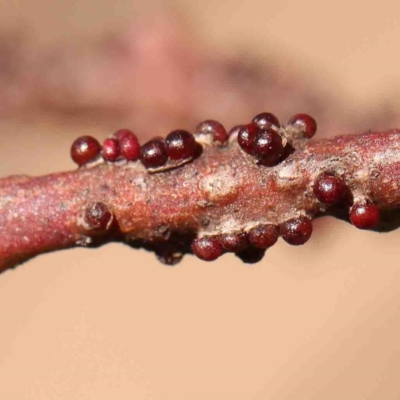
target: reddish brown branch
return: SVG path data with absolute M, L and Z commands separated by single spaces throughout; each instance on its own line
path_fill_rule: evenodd
M 329 208 L 315 198 L 312 187 L 317 176 L 324 172 L 332 173 L 343 178 L 354 202 L 373 202 L 383 211 L 397 209 L 400 204 L 400 131 L 394 130 L 389 132 L 342 136 L 309 144 L 275 167 L 264 167 L 256 164 L 251 156 L 245 155 L 234 139 L 226 147 L 215 144 L 204 147 L 203 154 L 192 162 L 164 172 L 150 173 L 137 161 L 121 165 L 103 163 L 74 171 L 33 178 L 22 176 L 11 177 L 0 180 L 0 270 L 12 267 L 41 253 L 76 246 L 95 245 L 114 240 L 124 241 L 157 249 L 157 243 L 170 244 L 183 253 L 190 251 L 189 240 L 195 236 L 214 236 L 249 230 L 256 225 L 269 223 L 278 225 L 291 218 L 301 215 L 312 217 L 328 213 L 340 216 L 347 214 L 349 208 Z M 98 203 L 103 203 L 112 214 L 112 221 L 106 219 L 106 226 L 94 228 L 84 219 L 85 210 Z

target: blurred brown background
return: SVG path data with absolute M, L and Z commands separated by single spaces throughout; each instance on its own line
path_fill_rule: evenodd
M 258 265 L 246 266 L 229 254 L 211 265 L 189 257 L 172 269 L 159 264 L 151 254 L 114 244 L 97 250 L 79 249 L 42 256 L 0 276 L 0 399 L 231 399 L 299 399 L 399 399 L 400 391 L 398 376 L 400 365 L 400 271 L 398 259 L 399 231 L 386 234 L 359 231 L 340 221 L 325 218 L 315 222 L 315 234 L 305 247 L 295 248 L 279 242 Z M 201 119 L 217 118 L 229 127 L 265 110 L 275 112 L 284 120 L 296 112 L 311 112 L 320 123 L 320 136 L 377 128 L 400 127 L 398 108 L 400 61 L 397 49 L 400 32 L 400 5 L 394 1 L 321 2 L 310 0 L 192 1 L 62 0 L 0 1 L 0 138 L 0 176 L 23 173 L 38 175 L 74 167 L 68 156 L 73 138 L 88 133 L 102 139 L 120 126 L 132 127 L 143 138 L 181 127 L 192 129 Z

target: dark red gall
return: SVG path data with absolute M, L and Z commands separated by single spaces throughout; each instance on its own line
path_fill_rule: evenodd
M 346 185 L 342 178 L 332 175 L 324 173 L 319 176 L 316 180 L 313 187 L 313 191 L 318 200 L 328 205 L 332 205 L 337 203 L 342 200 L 346 192 Z
M 260 225 L 255 227 L 250 230 L 249 235 L 249 239 L 251 244 L 257 248 L 266 249 L 272 246 L 277 242 L 279 235 L 279 230 L 277 226 L 270 224 Z
M 211 261 L 215 260 L 222 255 L 222 251 L 223 251 L 221 243 L 217 239 L 209 237 L 205 237 L 201 238 L 197 238 L 193 240 L 192 245 L 192 249 L 194 254 L 199 258 L 205 261 Z
M 307 114 L 296 114 L 289 119 L 288 123 L 289 125 L 293 125 L 299 127 L 304 133 L 306 137 L 310 138 L 314 136 L 317 130 L 317 124 L 314 118 Z
M 99 142 L 94 138 L 90 136 L 82 136 L 75 140 L 72 145 L 70 153 L 73 161 L 80 166 L 84 165 L 90 162 L 95 160 L 100 154 L 101 150 L 101 146 Z
M 140 159 L 143 165 L 147 168 L 156 168 L 161 167 L 166 164 L 168 158 L 167 149 L 164 141 L 160 139 L 154 139 L 147 142 L 142 146 L 141 150 Z
M 284 240 L 288 243 L 292 245 L 303 245 L 308 241 L 311 236 L 313 229 L 312 222 L 310 218 L 304 216 L 300 216 L 289 220 L 281 224 L 279 228 L 280 230 L 280 234 Z
M 118 158 L 120 154 L 120 148 L 118 140 L 114 138 L 108 138 L 103 142 L 103 146 L 102 155 L 103 157 L 106 161 L 115 162 Z
M 253 150 L 256 139 L 257 134 L 259 130 L 258 126 L 255 124 L 251 123 L 243 126 L 239 129 L 237 138 L 239 146 L 247 153 L 252 155 L 253 154 Z
M 222 246 L 225 250 L 231 252 L 235 252 L 235 253 L 243 250 L 249 246 L 248 236 L 247 233 L 243 232 L 237 232 L 239 233 L 234 233 L 226 234 L 222 235 L 220 239 Z
M 159 261 L 166 265 L 173 266 L 177 264 L 182 260 L 183 256 L 183 254 L 175 245 L 167 243 L 163 243 L 161 246 L 155 249 L 156 257 L 157 257 Z
M 104 232 L 109 228 L 113 219 L 113 215 L 105 204 L 100 202 L 92 204 L 86 208 L 84 218 L 85 222 L 91 231 L 92 230 Z
M 196 133 L 209 134 L 211 134 L 214 140 L 223 143 L 228 139 L 228 134 L 226 130 L 222 124 L 217 121 L 213 120 L 208 120 L 201 122 L 196 128 Z
M 266 112 L 264 112 L 257 115 L 253 118 L 252 122 L 256 124 L 259 128 L 264 129 L 270 128 L 273 126 L 279 129 L 280 125 L 278 118 L 274 115 L 274 114 Z
M 349 216 L 351 223 L 356 227 L 360 229 L 372 229 L 376 227 L 380 220 L 380 210 L 376 205 L 372 204 L 356 204 L 351 208 Z
M 191 158 L 195 155 L 196 149 L 196 142 L 193 135 L 187 131 L 181 130 L 175 130 L 169 134 L 166 138 L 167 153 L 170 158 L 174 160 L 181 160 Z
M 260 164 L 268 166 L 273 166 L 277 164 L 280 160 L 284 152 L 284 149 L 281 136 L 277 132 L 270 128 L 258 131 L 253 145 L 252 154 L 258 158 Z
M 122 137 L 127 136 L 136 136 L 132 131 L 128 129 L 122 128 L 113 133 L 112 137 L 118 140 L 119 141 Z
M 251 264 L 257 263 L 261 261 L 265 254 L 266 250 L 250 246 L 245 249 L 241 251 L 236 253 L 236 256 L 244 262 L 244 263 Z
M 113 138 L 117 139 L 119 144 L 120 152 L 121 157 L 129 161 L 134 161 L 139 159 L 140 155 L 140 145 L 137 136 L 131 131 L 127 129 L 120 129 L 113 134 Z

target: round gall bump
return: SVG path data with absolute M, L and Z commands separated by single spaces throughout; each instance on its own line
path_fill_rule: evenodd
M 97 202 L 87 207 L 85 211 L 84 220 L 90 231 L 91 230 L 103 232 L 107 231 L 111 225 L 113 219 L 113 215 L 105 204 L 100 202 Z
M 228 134 L 226 130 L 222 124 L 217 121 L 213 120 L 208 120 L 201 122 L 196 128 L 196 133 L 205 134 L 211 134 L 214 140 L 215 141 L 219 141 L 217 142 L 224 143 L 228 138 Z
M 113 133 L 112 137 L 118 140 L 119 141 L 122 137 L 127 136 L 136 136 L 131 130 L 127 129 L 120 129 Z
M 291 125 L 298 127 L 304 133 L 307 138 L 312 138 L 315 134 L 317 130 L 317 124 L 314 118 L 307 114 L 296 114 L 289 119 L 288 124 Z
M 223 247 L 226 251 L 235 253 L 243 250 L 248 247 L 249 243 L 248 239 L 248 235 L 244 232 L 238 232 L 240 233 L 236 233 L 226 234 L 222 235 L 220 239 Z
M 372 204 L 356 204 L 351 208 L 349 216 L 351 223 L 356 227 L 360 229 L 372 229 L 376 227 L 380 220 L 380 210 L 376 205 Z
M 303 216 L 299 216 L 299 217 L 291 219 L 285 222 L 280 225 L 280 234 L 284 240 L 288 243 L 292 245 L 303 245 L 308 241 L 311 236 L 313 230 L 312 223 L 311 219 L 307 217 Z
M 249 247 L 235 254 L 240 259 L 245 263 L 249 264 L 253 264 L 257 263 L 261 261 L 265 254 L 265 249 L 262 249 L 254 247 Z
M 257 125 L 253 123 L 246 125 L 243 126 L 239 129 L 237 137 L 238 143 L 242 150 L 251 155 L 253 154 L 253 149 L 259 129 Z
M 279 235 L 279 230 L 277 226 L 270 224 L 265 225 L 261 225 L 257 226 L 250 230 L 249 235 L 249 239 L 251 244 L 257 248 L 266 249 L 272 246 L 277 242 Z
M 94 138 L 90 136 L 82 136 L 75 140 L 71 148 L 71 157 L 74 162 L 80 166 L 84 165 L 88 163 L 97 159 L 100 154 L 101 150 L 101 146 L 99 142 Z
M 109 138 L 104 141 L 103 146 L 102 155 L 105 160 L 111 162 L 115 162 L 118 158 L 120 154 L 120 149 L 118 140 L 113 138 Z
M 263 112 L 255 116 L 252 121 L 254 123 L 261 129 L 265 129 L 270 128 L 273 126 L 279 129 L 280 125 L 278 118 L 273 114 L 267 112 Z
M 156 256 L 159 261 L 164 264 L 169 266 L 173 266 L 179 263 L 180 263 L 183 258 L 183 253 L 176 248 L 176 246 L 166 244 L 165 246 L 161 246 L 160 248 L 155 250 Z
M 139 159 L 140 155 L 140 145 L 138 139 L 135 134 L 131 131 L 127 129 L 120 129 L 113 134 L 113 138 L 117 140 L 119 144 L 120 151 L 120 155 L 125 159 L 129 161 L 134 161 Z
M 217 239 L 209 237 L 204 237 L 202 238 L 197 238 L 193 240 L 192 245 L 192 249 L 194 254 L 200 259 L 206 261 L 214 261 L 222 255 L 222 245 Z
M 252 152 L 259 160 L 259 164 L 267 166 L 273 166 L 278 164 L 284 152 L 284 148 L 282 143 L 282 139 L 280 135 L 271 128 L 265 130 L 261 130 L 257 133 Z
M 313 191 L 318 200 L 328 205 L 332 205 L 342 200 L 345 194 L 346 190 L 346 186 L 343 180 L 339 177 L 325 173 L 320 175 L 316 180 L 313 187 Z
M 140 158 L 143 165 L 147 168 L 157 168 L 165 165 L 168 159 L 167 150 L 166 146 L 164 141 L 160 139 L 153 139 L 144 144 L 141 149 L 141 153 Z
M 195 155 L 196 149 L 196 142 L 193 135 L 187 131 L 181 130 L 175 130 L 166 136 L 167 153 L 170 158 L 174 160 L 181 160 L 191 158 Z

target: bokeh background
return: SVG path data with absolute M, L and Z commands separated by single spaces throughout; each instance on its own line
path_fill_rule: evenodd
M 313 238 L 303 248 L 291 247 L 281 241 L 268 252 L 263 262 L 248 267 L 229 254 L 210 264 L 188 257 L 173 269 L 159 264 L 152 254 L 113 244 L 96 250 L 76 249 L 42 256 L 0 276 L 0 399 L 147 399 L 309 400 L 314 399 L 400 399 L 400 266 L 398 261 L 400 232 L 386 234 L 358 231 L 344 222 L 324 218 L 315 222 Z M 310 112 L 319 122 L 319 136 L 400 126 L 400 61 L 397 42 L 400 36 L 400 3 L 390 0 L 321 2 L 313 0 L 184 1 L 92 0 L 1 0 L 0 5 L 0 176 L 23 173 L 37 175 L 74 168 L 69 158 L 70 143 L 75 138 L 86 133 L 103 139 L 119 127 L 133 128 L 142 140 L 180 128 L 192 129 L 202 119 L 217 118 L 228 127 L 246 121 L 260 111 L 273 111 L 284 121 L 296 112 Z

